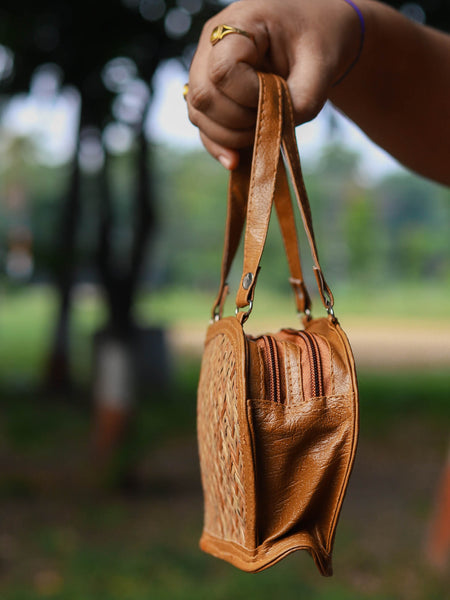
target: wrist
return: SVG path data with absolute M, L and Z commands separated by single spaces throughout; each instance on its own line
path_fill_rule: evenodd
M 339 75 L 338 79 L 334 82 L 333 87 L 339 85 L 351 72 L 358 62 L 362 53 L 364 47 L 366 28 L 365 19 L 362 11 L 358 3 L 353 0 L 340 0 L 344 3 L 353 11 L 353 23 L 356 21 L 355 17 L 357 18 L 359 30 L 359 35 L 355 35 L 343 46 L 346 48 L 348 57 L 346 56 L 347 65 L 343 72 Z

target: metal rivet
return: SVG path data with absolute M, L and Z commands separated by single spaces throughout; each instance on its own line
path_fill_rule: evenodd
M 243 278 L 242 285 L 243 289 L 248 290 L 250 287 L 253 281 L 253 274 L 251 273 L 247 273 Z

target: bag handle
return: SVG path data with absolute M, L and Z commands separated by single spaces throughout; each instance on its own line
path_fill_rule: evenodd
M 240 155 L 240 159 L 238 167 L 230 173 L 228 188 L 227 213 L 225 229 L 225 235 L 221 268 L 221 277 L 218 294 L 213 306 L 211 318 L 212 322 L 222 317 L 224 303 L 229 290 L 227 282 L 228 275 L 239 245 L 245 221 L 247 206 L 249 174 L 250 173 L 249 166 L 251 163 L 251 150 L 243 150 Z
M 238 168 L 231 172 L 229 181 L 227 215 L 225 230 L 225 238 L 222 258 L 221 279 L 218 294 L 212 310 L 212 320 L 216 320 L 222 317 L 224 303 L 229 290 L 227 280 L 231 266 L 239 245 L 245 221 L 251 169 L 251 151 L 241 151 L 240 159 Z M 286 171 L 283 162 L 279 161 L 274 201 L 286 254 L 290 273 L 289 280 L 293 289 L 298 313 L 310 315 L 311 301 L 304 281 L 300 259 L 297 233 L 294 214 Z
M 275 76 L 258 73 L 259 81 L 259 101 L 253 153 L 251 171 L 244 243 L 244 260 L 243 271 L 236 297 L 236 310 L 249 306 L 251 311 L 256 280 L 267 235 L 270 216 L 274 198 L 276 178 L 279 164 L 283 121 L 282 92 L 279 80 Z M 249 313 L 242 313 L 247 317 Z
M 311 211 L 303 179 L 295 136 L 292 106 L 286 82 L 281 78 L 272 74 L 258 73 L 260 84 L 259 103 L 247 209 L 247 220 L 245 234 L 243 271 L 239 288 L 236 297 L 237 313 L 241 322 L 247 318 L 252 305 L 256 280 L 266 239 L 275 190 L 275 184 L 279 167 L 281 146 L 294 186 L 294 190 L 313 258 L 315 274 L 322 302 L 329 313 L 333 314 L 333 296 L 325 280 L 319 261 L 312 223 Z M 246 307 L 251 307 L 247 312 L 237 312 Z
M 279 160 L 275 196 L 275 206 L 280 227 L 284 246 L 290 272 L 289 282 L 293 288 L 298 314 L 306 314 L 309 318 L 311 310 L 311 299 L 305 284 L 302 270 L 296 224 L 287 175 L 283 160 Z
M 301 215 L 314 263 L 313 268 L 322 302 L 328 313 L 333 316 L 334 298 L 330 288 L 327 284 L 320 265 L 313 227 L 311 209 L 303 177 L 297 143 L 295 135 L 295 126 L 292 103 L 286 81 L 280 78 L 284 94 L 284 121 L 282 147 L 292 181 L 294 192 Z
M 295 221 L 285 167 L 280 157 L 279 142 L 276 146 L 269 143 L 273 135 L 281 136 L 280 107 L 267 118 L 272 126 L 272 132 L 265 131 L 265 135 L 261 137 L 261 143 L 269 144 L 275 151 L 273 157 L 277 156 L 276 171 L 276 176 L 271 176 L 270 181 L 275 184 L 275 204 L 290 271 L 290 282 L 293 287 L 298 313 L 310 314 L 311 300 L 303 279 Z M 238 168 L 231 172 L 228 191 L 228 201 L 224 248 L 222 258 L 221 279 L 218 294 L 212 310 L 212 321 L 221 318 L 224 304 L 228 291 L 227 278 L 241 238 L 247 207 L 252 170 L 252 151 L 242 151 Z M 279 100 L 281 100 L 279 85 L 274 81 L 270 81 L 268 85 L 272 85 L 272 91 Z M 263 219 L 262 225 L 263 230 L 268 224 L 271 208 L 271 203 L 269 210 Z M 265 153 L 266 149 L 259 144 L 257 148 Z M 256 163 L 261 161 L 256 158 Z

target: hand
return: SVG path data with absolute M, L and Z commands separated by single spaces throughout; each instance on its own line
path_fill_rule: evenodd
M 228 169 L 235 169 L 239 160 L 239 149 L 252 145 L 258 101 L 258 85 L 257 70 L 275 73 L 286 79 L 292 96 L 296 123 L 300 124 L 315 117 L 327 99 L 333 85 L 347 69 L 357 54 L 360 37 L 359 22 L 354 10 L 343 0 L 290 0 L 243 0 L 230 5 L 205 24 L 191 68 L 187 101 L 190 120 L 199 127 L 201 138 L 207 150 Z M 211 31 L 219 24 L 233 25 L 252 34 L 254 40 L 241 35 L 228 35 L 213 47 L 210 41 Z

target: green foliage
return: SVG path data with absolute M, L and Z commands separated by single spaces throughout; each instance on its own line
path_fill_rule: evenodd
M 306 183 L 310 198 L 322 265 L 330 281 L 351 282 L 372 286 L 395 281 L 447 280 L 450 272 L 448 233 L 450 226 L 450 195 L 447 190 L 406 172 L 389 177 L 368 187 L 358 182 L 359 157 L 337 144 L 332 144 L 324 149 L 322 158 L 317 165 L 306 168 Z M 227 173 L 203 151 L 184 155 L 160 147 L 157 152 L 158 188 L 163 219 L 159 246 L 159 282 L 213 289 L 217 285 L 222 246 L 226 201 Z M 272 222 L 263 259 L 261 278 L 271 282 L 273 288 L 286 292 L 288 274 L 278 224 Z M 301 232 L 302 255 L 311 286 L 309 249 Z M 233 275 L 239 276 L 242 257 L 238 258 Z
M 419 177 L 404 174 L 389 177 L 380 183 L 377 190 L 384 227 L 387 233 L 388 245 L 387 260 L 390 266 L 390 276 L 402 279 L 447 279 L 450 272 L 449 236 L 450 222 L 450 195 L 448 190 Z
M 32 144 L 29 138 L 19 138 L 12 144 L 11 151 L 5 154 L 6 159 L 0 171 L 0 256 L 2 271 L 5 266 L 5 261 L 11 239 L 11 231 L 18 227 L 30 233 L 31 243 L 35 270 L 38 278 L 46 277 L 58 258 L 55 254 L 54 247 L 58 232 L 60 207 L 67 190 L 70 172 L 67 165 L 54 168 L 38 164 L 33 156 L 29 155 Z
M 226 210 L 227 174 L 221 166 L 203 151 L 187 154 L 178 154 L 172 150 L 160 148 L 157 154 L 157 193 L 160 200 L 160 238 L 156 248 L 158 255 L 153 261 L 164 262 L 164 281 L 177 285 L 200 286 L 218 281 L 220 254 L 222 248 Z M 157 271 L 161 272 L 161 263 Z
M 305 179 L 310 198 L 322 265 L 329 281 L 358 282 L 371 286 L 401 281 L 448 281 L 450 277 L 450 256 L 448 238 L 450 227 L 450 195 L 448 190 L 405 172 L 388 177 L 369 187 L 360 183 L 358 177 L 358 157 L 335 143 L 325 148 L 319 163 L 305 167 Z M 153 285 L 185 286 L 212 290 L 217 286 L 224 231 L 228 173 L 204 151 L 181 153 L 171 148 L 155 147 L 152 154 L 153 174 L 152 184 L 157 198 L 157 229 L 151 243 L 143 278 Z M 63 197 L 70 178 L 69 167 L 52 168 L 24 162 L 22 149 L 12 163 L 4 169 L 2 176 L 2 196 L 6 199 L 10 182 L 17 182 L 17 168 L 22 167 L 20 180 L 26 200 L 21 216 L 32 231 L 36 280 L 49 275 L 59 257 L 54 251 Z M 115 210 L 114 246 L 117 257 L 126 257 L 133 220 L 131 200 L 136 181 L 132 151 L 128 155 L 111 158 L 108 174 Z M 93 178 L 85 177 L 82 184 L 84 197 L 90 200 L 83 203 L 77 241 L 79 276 L 83 279 L 96 277 L 93 264 L 98 238 L 99 189 Z M 273 218 L 262 263 L 262 277 L 278 290 L 286 293 L 288 273 L 278 226 Z M 15 215 L 5 202 L 0 204 L 2 252 L 4 258 L 8 247 L 8 230 Z M 312 286 L 309 252 L 297 214 L 305 272 Z M 241 254 L 232 273 L 234 280 L 240 276 Z

